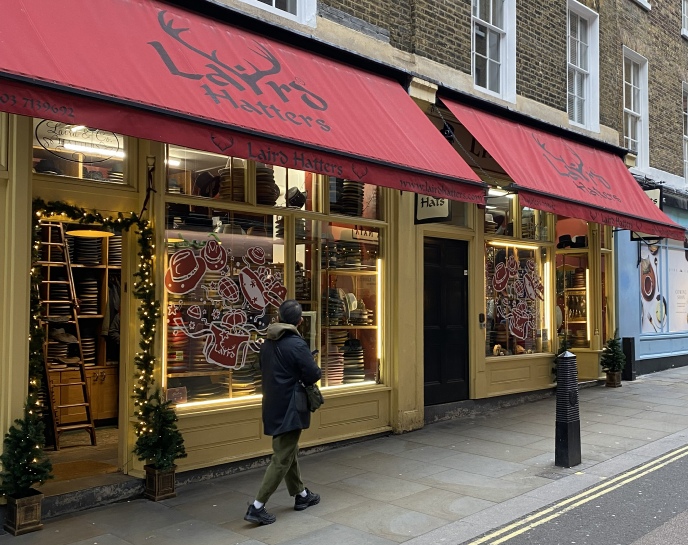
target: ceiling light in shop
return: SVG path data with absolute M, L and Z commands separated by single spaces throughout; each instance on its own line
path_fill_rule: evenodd
M 513 194 L 512 194 L 507 191 L 503 189 L 497 188 L 490 188 L 488 192 L 488 197 L 502 197 L 513 198 Z
M 497 209 L 497 206 L 490 205 L 486 205 L 485 208 L 490 210 L 495 209 Z
M 172 158 L 170 158 L 165 161 L 165 163 L 168 165 L 172 167 L 177 167 L 181 166 L 181 160 Z

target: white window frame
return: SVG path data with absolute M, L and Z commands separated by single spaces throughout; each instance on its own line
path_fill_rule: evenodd
M 688 39 L 688 0 L 682 0 L 682 25 L 681 34 L 684 38 Z
M 638 85 L 640 93 L 640 110 L 638 118 L 638 149 L 636 155 L 636 168 L 645 168 L 649 167 L 649 120 L 648 111 L 649 107 L 648 100 L 648 62 L 646 58 L 625 46 L 623 48 L 623 63 L 622 67 L 623 75 L 623 112 L 626 113 L 625 102 L 625 84 L 626 80 L 625 69 L 625 60 L 627 59 L 639 65 L 639 78 Z M 624 119 L 623 129 L 622 133 L 624 137 L 624 145 L 625 147 L 626 128 Z
M 585 122 L 581 124 L 569 119 L 569 124 L 596 132 L 600 132 L 599 111 L 599 85 L 600 80 L 599 69 L 599 14 L 575 0 L 569 0 L 567 14 L 567 69 L 569 65 L 568 59 L 570 59 L 569 50 L 569 18 L 571 12 L 586 20 L 588 25 L 588 68 L 585 87 L 585 97 L 584 116 Z
M 317 4 L 317 0 L 296 0 L 296 14 L 292 14 L 288 12 L 256 0 L 240 0 L 240 1 L 270 13 L 272 13 L 293 21 L 313 27 L 316 27 Z
M 471 1 L 471 72 L 474 88 L 481 92 L 514 103 L 516 102 L 516 0 L 503 0 L 503 28 L 499 29 L 473 15 L 473 6 L 476 0 Z M 475 80 L 475 26 L 478 23 L 501 33 L 500 48 L 501 69 L 500 74 L 500 92 L 496 93 L 487 88 L 476 85 Z M 481 2 L 488 2 L 491 0 L 477 0 Z
M 645 0 L 633 0 L 633 1 L 644 9 L 644 10 L 649 11 L 651 10 L 651 5 L 649 1 Z
M 688 82 L 682 82 L 682 106 L 683 128 L 683 151 L 684 173 L 684 181 L 688 183 Z

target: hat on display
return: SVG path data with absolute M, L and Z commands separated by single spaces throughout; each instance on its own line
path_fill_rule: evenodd
M 287 193 L 287 200 L 288 206 L 292 207 L 301 208 L 306 204 L 307 198 L 307 191 L 303 191 L 303 192 L 296 187 L 290 187 Z
M 571 236 L 572 235 L 564 234 L 566 235 L 561 235 L 559 238 L 559 242 L 556 247 L 560 249 L 569 247 L 567 248 L 573 247 L 573 242 Z
M 197 257 L 191 248 L 185 248 L 174 253 L 170 259 L 168 268 L 165 275 L 165 286 L 168 292 L 179 295 L 188 293 L 194 290 L 202 278 L 206 270 L 206 264 L 204 260 Z
M 60 170 L 57 166 L 53 159 L 41 159 L 35 167 L 37 173 L 57 174 L 60 175 L 64 173 Z
M 579 248 L 583 248 L 587 247 L 587 236 L 576 236 L 575 239 L 574 244 L 573 242 L 572 247 Z

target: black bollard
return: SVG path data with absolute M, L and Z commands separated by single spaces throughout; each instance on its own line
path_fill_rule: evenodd
M 556 420 L 555 443 L 555 465 L 561 467 L 571 467 L 581 463 L 581 445 L 579 403 L 576 355 L 567 351 L 557 358 Z

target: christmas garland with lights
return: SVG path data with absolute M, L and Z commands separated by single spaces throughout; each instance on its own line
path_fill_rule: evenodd
M 160 317 L 160 304 L 156 297 L 153 264 L 155 250 L 154 231 L 150 222 L 134 212 L 125 215 L 120 213 L 115 217 L 106 217 L 96 211 L 90 211 L 59 201 L 46 202 L 36 198 L 33 203 L 33 249 L 34 263 L 38 259 L 41 241 L 41 222 L 57 218 L 67 218 L 75 223 L 100 225 L 106 229 L 116 229 L 127 231 L 133 228 L 137 231 L 139 261 L 135 276 L 133 295 L 139 300 L 138 315 L 140 322 L 139 351 L 135 354 L 136 376 L 133 394 L 136 418 L 135 429 L 137 439 L 134 451 L 141 460 L 146 460 L 159 469 L 172 468 L 175 459 L 186 456 L 181 433 L 176 426 L 177 418 L 171 402 L 165 401 L 161 388 L 155 386 L 154 370 L 156 359 L 154 352 L 157 323 Z M 43 351 L 44 333 L 41 324 L 40 288 L 41 276 L 40 267 L 33 266 L 31 272 L 31 303 L 30 378 L 29 401 L 37 404 L 37 394 L 40 389 L 43 372 Z

